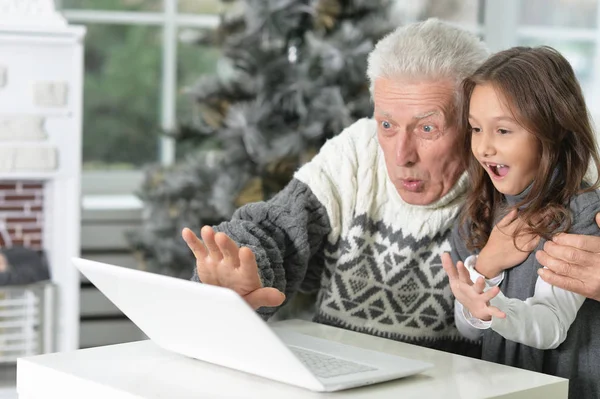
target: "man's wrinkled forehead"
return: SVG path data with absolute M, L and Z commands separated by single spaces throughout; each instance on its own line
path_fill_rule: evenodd
M 417 121 L 424 119 L 431 118 L 445 118 L 445 112 L 441 109 L 430 109 L 432 110 L 421 112 L 416 112 L 409 116 L 410 119 Z M 374 110 L 376 115 L 381 116 L 385 118 L 394 119 L 394 115 L 390 112 L 385 109 L 376 106 Z
M 375 89 L 373 98 L 376 115 L 391 118 L 395 117 L 404 121 L 412 119 L 416 120 L 425 119 L 429 117 L 441 117 L 448 122 L 456 123 L 454 116 L 457 104 L 456 85 L 452 80 L 427 80 L 413 81 L 400 78 L 396 79 L 386 79 L 382 78 L 375 81 Z

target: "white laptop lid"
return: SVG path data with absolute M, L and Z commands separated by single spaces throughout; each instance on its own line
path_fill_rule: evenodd
M 161 275 L 125 268 L 73 257 L 73 262 L 79 270 L 156 344 L 168 350 L 216 364 L 319 391 L 323 386 L 319 380 L 308 371 L 280 340 L 270 328 L 240 296 L 229 289 L 207 285 Z

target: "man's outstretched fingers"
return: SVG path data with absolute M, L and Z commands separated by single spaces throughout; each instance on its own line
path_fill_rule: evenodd
M 267 287 L 269 288 L 260 288 L 244 296 L 245 301 L 255 310 L 259 308 L 264 306 L 269 307 L 275 307 L 281 305 L 284 301 L 286 297 L 282 292 L 274 288 Z
M 560 233 L 553 237 L 551 241 L 546 243 L 560 244 L 560 246 L 572 247 L 578 250 L 589 252 L 593 254 L 600 253 L 600 237 L 590 236 L 585 235 L 575 234 Z
M 536 259 L 544 266 L 553 272 L 562 275 L 568 275 L 573 269 L 573 265 L 570 264 L 554 256 L 557 253 L 554 251 L 553 247 L 556 247 L 556 244 L 548 242 L 544 246 L 544 250 L 537 251 L 535 255 Z M 549 255 L 551 250 L 554 254 L 553 256 Z
M 219 261 L 224 257 L 215 241 L 215 233 L 211 226 L 204 226 L 201 230 L 201 236 L 204 243 L 208 249 L 211 258 L 216 261 Z
M 258 277 L 258 267 L 255 256 L 251 249 L 247 247 L 241 247 L 239 250 L 240 267 L 245 275 L 248 277 Z
M 236 243 L 229 237 L 225 233 L 219 232 L 215 234 L 215 241 L 229 267 L 237 268 L 240 266 L 239 253 L 239 249 Z
M 204 258 L 209 254 L 206 248 L 199 238 L 198 238 L 192 230 L 188 228 L 184 228 L 182 231 L 182 237 L 190 249 L 194 254 L 197 260 Z
M 538 270 L 538 274 L 544 281 L 553 286 L 569 291 L 574 292 L 587 296 L 588 294 L 586 287 L 584 282 L 573 278 L 561 275 L 556 273 L 551 270 L 540 268 Z

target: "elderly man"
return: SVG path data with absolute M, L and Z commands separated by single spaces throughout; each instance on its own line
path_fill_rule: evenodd
M 205 225 L 201 231 L 202 242 L 187 228 L 182 235 L 198 259 L 193 280 L 231 288 L 237 292 L 265 318 L 271 317 L 285 300 L 300 292 L 316 294 L 313 321 L 437 349 L 475 356 L 479 355 L 479 344 L 461 336 L 454 324 L 453 297 L 439 256 L 450 249 L 449 237 L 467 187 L 459 145 L 459 84 L 486 59 L 488 53 L 483 43 L 469 32 L 434 19 L 400 28 L 380 41 L 370 55 L 368 70 L 374 106 L 374 118 L 358 121 L 327 142 L 315 158 L 299 170 L 286 188 L 268 202 L 249 204 L 239 209 L 230 221 L 213 228 Z

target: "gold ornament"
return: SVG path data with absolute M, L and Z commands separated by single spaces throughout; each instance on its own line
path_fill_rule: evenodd
M 261 177 L 255 177 L 248 181 L 244 188 L 240 192 L 234 202 L 236 208 L 240 207 L 246 204 L 255 202 L 264 201 L 263 190 L 263 185 Z
M 217 129 L 223 126 L 223 122 L 226 114 L 227 114 L 230 104 L 229 102 L 223 99 L 215 101 L 208 101 L 204 102 L 199 105 L 199 110 L 201 115 L 201 119 L 208 125 L 213 128 Z
M 339 0 L 318 0 L 315 6 L 316 13 L 315 20 L 315 26 L 319 29 L 330 30 L 334 27 L 341 12 L 342 7 Z

